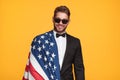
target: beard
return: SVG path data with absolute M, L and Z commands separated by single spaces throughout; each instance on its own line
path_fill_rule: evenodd
M 59 33 L 62 34 L 60 33 L 64 33 L 67 27 L 66 27 L 61 30 L 57 29 L 58 28 L 56 26 L 58 26 L 64 26 L 59 24 L 57 25 L 55 26 L 55 25 L 54 26 L 54 30 Z

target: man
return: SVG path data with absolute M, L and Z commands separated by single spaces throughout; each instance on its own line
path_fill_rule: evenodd
M 28 60 L 27 67 L 26 65 L 25 73 L 23 79 L 24 80 L 73 80 L 73 69 L 72 64 L 74 65 L 74 69 L 75 77 L 76 80 L 85 80 L 84 73 L 84 67 L 83 63 L 81 47 L 79 39 L 72 36 L 66 33 L 66 29 L 70 21 L 70 10 L 65 6 L 60 6 L 56 8 L 54 12 L 53 21 L 54 29 L 50 31 L 40 35 L 36 36 L 33 41 L 31 45 L 31 49 L 30 54 Z

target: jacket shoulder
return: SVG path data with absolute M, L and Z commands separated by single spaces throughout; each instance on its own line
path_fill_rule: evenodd
M 80 41 L 80 39 L 76 37 L 69 34 L 67 34 L 67 37 L 71 39 L 71 40 L 75 40 Z

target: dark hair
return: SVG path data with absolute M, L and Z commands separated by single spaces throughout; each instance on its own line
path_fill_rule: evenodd
M 54 13 L 54 17 L 55 17 L 57 12 L 63 12 L 67 14 L 69 19 L 70 15 L 70 11 L 68 7 L 64 6 L 59 6 L 55 8 Z

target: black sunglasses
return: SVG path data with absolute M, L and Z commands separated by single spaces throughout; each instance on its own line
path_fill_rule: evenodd
M 68 19 L 64 19 L 54 18 L 54 20 L 56 23 L 60 23 L 61 20 L 63 24 L 67 24 L 69 20 Z

